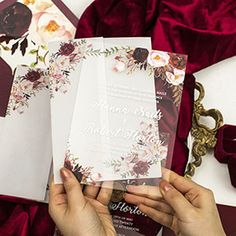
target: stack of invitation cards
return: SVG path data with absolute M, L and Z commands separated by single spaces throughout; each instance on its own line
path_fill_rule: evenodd
M 156 180 L 162 176 L 161 166 L 166 166 L 166 160 L 172 156 L 169 151 L 170 133 L 160 127 L 165 114 L 162 110 L 162 97 L 173 92 L 171 99 L 173 106 L 178 107 L 181 99 L 183 82 L 185 74 L 186 56 L 151 50 L 151 38 L 89 38 L 50 43 L 50 72 L 51 107 L 54 175 L 56 184 L 61 182 L 59 169 L 64 166 L 73 171 L 79 180 L 87 184 L 95 184 L 102 181 L 116 181 L 114 188 L 123 189 L 125 184 L 156 184 Z M 183 58 L 185 63 L 184 67 L 179 69 L 172 65 L 171 57 L 175 57 L 174 61 Z M 156 80 L 162 80 L 161 88 L 157 88 Z M 174 93 L 176 89 L 178 94 Z

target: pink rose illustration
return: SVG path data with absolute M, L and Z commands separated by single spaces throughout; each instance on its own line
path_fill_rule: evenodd
M 168 83 L 176 86 L 182 84 L 184 82 L 185 74 L 183 70 L 174 69 L 173 73 L 169 72 L 166 72 L 167 79 L 166 77 L 166 79 Z
M 42 6 L 37 8 L 38 9 L 43 9 L 40 11 L 36 11 L 33 15 L 33 24 L 31 24 L 30 29 L 31 36 L 35 42 L 39 44 L 39 45 L 46 44 L 51 40 L 61 40 L 72 39 L 75 33 L 75 28 L 73 25 L 63 14 L 55 5 L 45 4 L 48 2 L 46 2 L 42 8 Z
M 169 57 L 168 53 L 160 51 L 154 51 L 156 50 L 152 51 L 151 51 L 149 55 L 147 61 L 148 59 L 148 62 L 151 66 L 155 68 L 159 67 L 163 67 L 167 65 L 169 61 L 170 55 Z
M 121 61 L 117 61 L 116 65 L 113 67 L 113 71 L 119 73 L 125 71 L 126 67 L 126 64 L 125 63 Z

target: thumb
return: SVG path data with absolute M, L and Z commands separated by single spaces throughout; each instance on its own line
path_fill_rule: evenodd
M 69 210 L 70 209 L 72 209 L 76 207 L 81 207 L 82 209 L 85 204 L 85 200 L 80 184 L 74 175 L 71 171 L 65 168 L 62 168 L 60 172 L 62 177 L 63 183 L 67 197 Z
M 177 190 L 170 184 L 167 181 L 163 180 L 160 183 L 160 191 L 162 195 L 165 200 L 174 210 L 179 218 L 183 218 L 183 214 L 187 213 L 186 212 L 191 213 L 194 209 L 194 208 L 188 200 Z

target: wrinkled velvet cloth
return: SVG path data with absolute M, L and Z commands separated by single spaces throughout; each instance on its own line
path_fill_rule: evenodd
M 230 125 L 225 125 L 219 129 L 217 136 L 217 143 L 215 149 L 215 156 L 216 158 L 219 162 L 227 164 L 230 176 L 231 182 L 234 187 L 236 187 L 236 126 Z
M 172 168 L 179 173 L 183 173 L 187 160 L 188 150 L 185 144 L 191 125 L 194 84 L 194 79 L 191 74 L 212 64 L 229 57 L 236 55 L 236 0 L 230 0 L 137 0 L 96 0 L 86 11 L 81 18 L 78 26 L 77 37 L 82 37 L 105 36 L 111 37 L 132 36 L 151 36 L 154 49 L 186 54 L 189 54 L 189 59 L 181 109 Z M 18 235 L 22 236 L 29 235 L 52 235 L 52 231 L 53 225 L 49 219 L 45 204 L 34 203 L 15 199 L 8 198 L 5 202 L 5 197 L 1 197 L 0 206 L 0 235 Z
M 44 204 L 26 200 L 12 197 L 0 196 L 0 235 L 3 236 L 52 236 L 54 233 L 54 224 L 48 214 L 48 208 L 47 204 Z

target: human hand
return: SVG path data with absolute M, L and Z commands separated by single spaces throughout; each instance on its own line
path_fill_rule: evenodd
M 127 189 L 129 193 L 125 194 L 125 200 L 129 203 L 138 205 L 140 210 L 155 221 L 169 228 L 174 231 L 176 235 L 187 236 L 225 236 L 225 234 L 220 219 L 212 191 L 201 186 L 171 171 L 164 170 L 164 175 L 163 179 L 160 183 L 159 187 L 151 186 L 128 186 Z
M 61 176 L 64 184 L 59 185 L 51 184 L 50 189 L 49 208 L 49 212 L 52 218 L 56 224 L 58 228 L 64 236 L 89 236 L 93 235 L 100 236 L 112 236 L 116 235 L 115 229 L 114 229 L 111 216 L 108 209 L 108 204 L 110 200 L 112 193 L 112 183 L 108 182 L 104 183 L 101 188 L 94 186 L 85 186 L 83 193 L 81 186 L 78 181 L 73 174 L 73 173 L 65 168 L 61 169 Z

